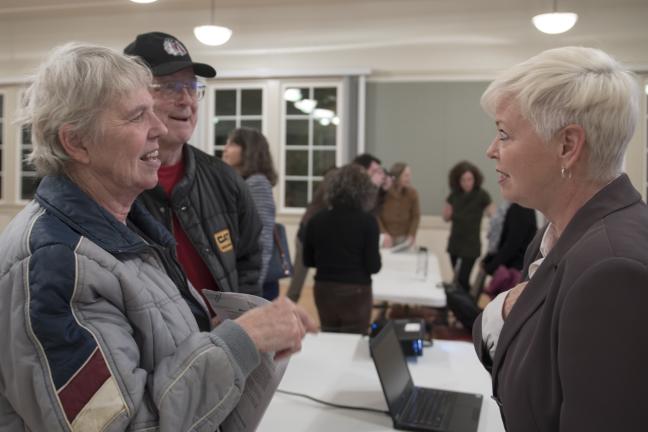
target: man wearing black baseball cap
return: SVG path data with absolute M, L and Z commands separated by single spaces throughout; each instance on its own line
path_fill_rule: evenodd
M 220 160 L 188 144 L 196 126 L 198 102 L 205 94 L 205 84 L 197 80 L 196 76 L 211 78 L 216 75 L 215 69 L 207 64 L 193 62 L 185 45 L 172 35 L 159 32 L 139 34 L 124 50 L 125 54 L 140 57 L 150 68 L 155 79 L 152 88 L 156 114 L 167 127 L 168 133 L 159 139 L 159 155 L 162 165 L 158 173 L 158 185 L 153 189 L 144 192 L 139 199 L 155 217 L 172 232 L 177 242 L 176 255 L 193 286 L 200 292 L 204 289 L 250 293 L 261 296 L 259 280 L 261 253 L 258 241 L 262 225 L 246 184 L 236 172 Z M 167 263 L 167 270 L 177 284 L 183 283 L 183 275 L 173 271 L 173 263 Z

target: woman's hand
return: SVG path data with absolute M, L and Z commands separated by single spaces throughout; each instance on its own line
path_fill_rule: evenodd
M 443 209 L 442 216 L 444 221 L 448 222 L 449 221 L 452 219 L 453 210 L 452 205 L 451 205 L 448 203 L 446 203 Z
M 383 233 L 383 238 L 382 247 L 387 248 L 391 248 L 393 245 L 393 239 L 391 235 L 387 233 Z
M 282 296 L 271 303 L 248 311 L 235 320 L 246 332 L 253 341 L 260 352 L 276 352 L 276 358 L 284 357 L 301 350 L 301 342 L 306 333 L 314 333 L 318 331 L 317 326 L 304 309 L 294 304 L 291 300 Z

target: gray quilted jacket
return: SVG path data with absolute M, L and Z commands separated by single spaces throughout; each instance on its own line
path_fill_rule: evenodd
M 184 296 L 163 271 L 156 248 L 115 219 L 64 177 L 46 177 L 39 186 L 36 198 L 19 213 L 0 236 L 0 418 L 0 431 L 214 431 L 238 402 L 248 374 L 259 364 L 259 353 L 246 333 L 234 321 L 227 321 L 210 332 L 200 332 Z M 144 211 L 135 206 L 129 216 L 141 231 L 164 246 L 172 237 Z

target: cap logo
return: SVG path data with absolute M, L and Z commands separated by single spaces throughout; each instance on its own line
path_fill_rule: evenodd
M 183 56 L 187 55 L 187 51 L 183 45 L 178 41 L 174 39 L 170 38 L 165 38 L 163 45 L 164 49 L 169 55 L 178 56 Z

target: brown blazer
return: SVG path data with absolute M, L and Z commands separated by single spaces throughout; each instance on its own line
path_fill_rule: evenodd
M 622 175 L 598 193 L 578 211 L 521 295 L 503 326 L 494 359 L 490 359 L 481 339 L 481 316 L 476 319 L 473 334 L 478 355 L 493 377 L 493 393 L 499 402 L 505 426 L 509 432 L 573 432 L 648 431 L 648 425 L 648 263 L 648 210 L 626 175 Z M 543 229 L 529 246 L 525 259 L 525 268 L 538 257 Z

